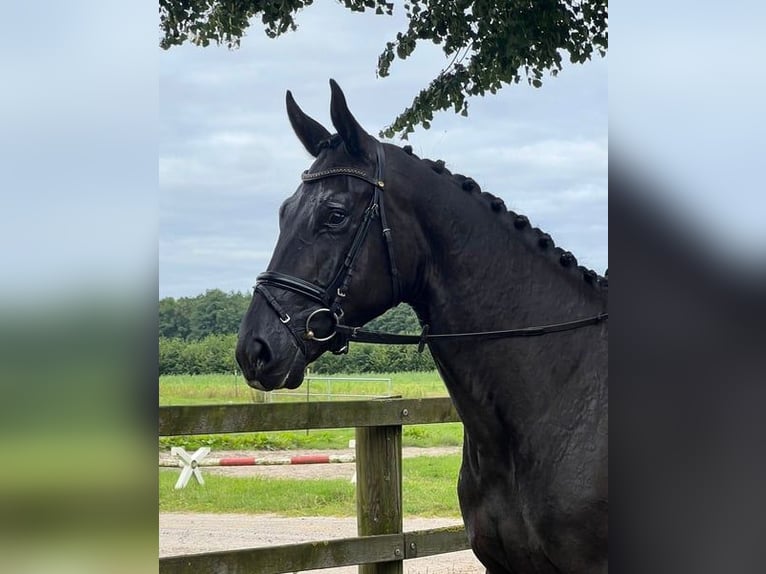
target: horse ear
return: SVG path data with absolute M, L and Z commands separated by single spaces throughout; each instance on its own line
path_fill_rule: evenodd
M 309 153 L 314 157 L 318 156 L 320 150 L 319 143 L 324 140 L 328 139 L 331 135 L 328 130 L 319 123 L 304 113 L 296 103 L 289 89 L 286 93 L 286 105 L 288 117 L 292 127 L 296 135 Z
M 372 138 L 358 123 L 349 110 L 343 92 L 337 83 L 332 79 L 330 79 L 331 93 L 331 116 L 333 124 L 337 130 L 348 150 L 353 155 L 361 155 L 372 140 Z

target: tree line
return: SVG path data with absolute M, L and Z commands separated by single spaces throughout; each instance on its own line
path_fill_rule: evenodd
M 212 335 L 222 335 L 238 333 L 239 324 L 249 305 L 251 298 L 249 294 L 236 292 L 226 293 L 218 289 L 212 289 L 194 297 L 184 297 L 176 299 L 171 297 L 159 299 L 159 338 L 180 339 L 184 341 L 198 341 Z
M 226 293 L 216 288 L 194 297 L 164 298 L 159 301 L 159 375 L 175 374 L 236 373 L 238 369 L 234 356 L 239 324 L 250 303 L 251 295 L 237 292 Z M 400 371 L 427 371 L 435 368 L 429 352 L 419 353 L 411 346 L 352 344 L 348 355 L 337 356 L 327 353 L 312 365 L 312 371 L 320 374 L 389 372 Z M 394 333 L 420 333 L 418 318 L 409 306 L 402 304 L 388 311 L 368 324 L 369 329 Z

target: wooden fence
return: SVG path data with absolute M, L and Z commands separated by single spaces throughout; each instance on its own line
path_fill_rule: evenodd
M 460 420 L 449 398 L 387 399 L 363 401 L 170 407 L 159 407 L 159 435 L 164 436 L 315 429 L 356 428 L 357 512 L 358 537 L 260 548 L 204 553 L 160 558 L 160 574 L 218 573 L 235 574 L 276 574 L 359 564 L 359 574 L 402 574 L 403 560 L 469 549 L 466 533 L 462 526 L 403 533 L 402 516 L 402 425 L 455 422 Z

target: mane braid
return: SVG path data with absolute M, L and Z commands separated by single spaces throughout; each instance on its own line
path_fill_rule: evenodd
M 434 161 L 426 158 L 420 158 L 414 153 L 411 145 L 404 145 L 403 151 L 414 158 L 418 159 L 434 172 L 442 176 L 450 178 L 455 184 L 465 192 L 475 196 L 489 207 L 491 211 L 507 217 L 515 229 L 522 233 L 531 235 L 535 244 L 540 251 L 548 253 L 556 259 L 561 267 L 581 274 L 581 278 L 588 284 L 598 288 L 608 289 L 608 277 L 600 275 L 595 271 L 578 264 L 576 257 L 570 252 L 556 246 L 550 235 L 536 227 L 532 227 L 528 217 L 508 209 L 502 199 L 488 192 L 483 192 L 480 186 L 474 179 L 457 173 L 453 174 L 447 169 L 443 160 Z

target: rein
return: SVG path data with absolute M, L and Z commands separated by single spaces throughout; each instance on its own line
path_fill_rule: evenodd
M 569 331 L 603 322 L 608 319 L 608 312 L 581 319 L 547 325 L 505 330 L 464 333 L 429 334 L 429 325 L 424 325 L 421 335 L 404 335 L 364 330 L 339 323 L 343 315 L 342 304 L 346 296 L 353 272 L 353 265 L 368 233 L 373 219 L 379 218 L 388 256 L 392 290 L 392 307 L 400 301 L 401 289 L 399 272 L 395 262 L 391 232 L 385 213 L 382 193 L 384 189 L 385 153 L 381 143 L 377 141 L 375 177 L 371 177 L 362 170 L 349 167 L 337 167 L 311 173 L 304 171 L 301 178 L 304 183 L 311 183 L 332 177 L 343 176 L 359 179 L 372 185 L 373 193 L 344 261 L 334 278 L 327 287 L 321 287 L 303 279 L 274 271 L 267 271 L 257 275 L 255 291 L 261 294 L 288 330 L 302 351 L 306 354 L 305 341 L 327 342 L 336 339 L 329 350 L 335 354 L 347 354 L 350 341 L 378 344 L 418 345 L 418 352 L 422 352 L 426 344 L 432 341 L 449 340 L 488 340 L 540 336 L 552 333 Z M 307 318 L 303 334 L 299 334 L 290 325 L 292 320 L 267 287 L 274 287 L 299 294 L 323 306 L 311 312 Z M 326 314 L 333 328 L 328 334 L 319 333 L 311 322 Z
M 598 315 L 582 319 L 547 325 L 505 330 L 463 333 L 429 334 L 429 326 L 425 325 L 420 335 L 405 335 L 363 330 L 359 327 L 350 327 L 340 324 L 336 325 L 336 331 L 347 336 L 349 340 L 377 344 L 418 344 L 418 352 L 422 352 L 425 345 L 430 341 L 449 340 L 486 340 L 540 336 L 552 333 L 568 331 L 600 323 L 608 319 L 608 313 L 602 313 Z

